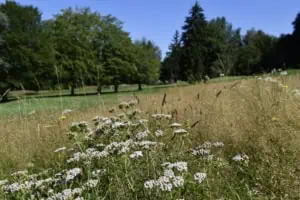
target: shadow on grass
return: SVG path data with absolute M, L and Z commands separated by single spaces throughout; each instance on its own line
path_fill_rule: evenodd
M 22 97 L 20 96 L 10 96 L 8 100 L 4 102 L 0 103 L 3 104 L 24 99 L 35 99 L 52 98 L 71 97 L 93 96 L 95 96 L 100 95 L 96 92 L 91 92 L 89 93 L 81 93 L 73 95 L 69 94 L 65 94 L 49 95 L 42 95 L 38 96 L 35 94 L 23 95 Z M 137 90 L 122 90 L 117 92 L 117 93 L 113 91 L 106 91 L 101 93 L 101 95 L 106 95 L 121 94 L 136 93 L 134 94 L 152 92 L 162 90 L 169 88 L 180 87 L 188 86 L 188 84 L 184 85 L 168 85 L 153 87 L 149 88 L 145 88 L 141 90 L 135 89 Z

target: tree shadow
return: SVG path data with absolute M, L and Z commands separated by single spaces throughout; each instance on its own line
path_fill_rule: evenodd
M 53 98 L 58 98 L 73 97 L 92 96 L 96 96 L 100 95 L 96 92 L 90 92 L 88 93 L 81 93 L 73 95 L 69 94 L 59 94 L 51 95 L 51 94 L 36 96 L 36 94 L 26 94 L 22 96 L 9 96 L 8 100 L 4 102 L 0 103 L 3 104 L 8 103 L 19 100 L 30 99 L 34 99 Z M 163 86 L 156 87 L 150 88 L 144 88 L 141 90 L 135 89 L 137 90 L 122 90 L 117 92 L 117 93 L 113 91 L 106 91 L 101 93 L 100 96 L 105 95 L 121 94 L 136 93 L 134 94 L 141 93 L 145 93 L 154 91 L 163 90 L 168 88 L 179 87 L 183 87 L 188 85 L 165 85 Z

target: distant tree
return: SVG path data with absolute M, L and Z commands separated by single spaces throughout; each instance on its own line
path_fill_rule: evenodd
M 150 84 L 151 83 L 156 83 L 156 82 L 159 78 L 160 71 L 161 53 L 159 47 L 154 44 L 154 42 L 148 40 L 144 38 L 140 40 L 135 41 L 137 61 L 136 68 L 137 66 L 137 72 L 136 76 L 139 87 L 139 90 L 142 90 L 142 83 Z
M 226 21 L 225 17 L 217 18 L 210 21 L 208 25 L 209 33 L 209 42 L 211 46 L 208 51 L 209 53 L 210 63 L 212 63 L 210 67 L 210 76 L 215 77 L 213 76 L 218 76 L 221 74 L 230 75 L 233 73 L 237 60 L 238 51 L 239 51 L 242 44 L 240 32 L 240 29 L 233 29 L 232 25 Z
M 208 45 L 207 41 L 208 35 L 207 22 L 204 15 L 203 10 L 200 6 L 198 2 L 196 2 L 190 11 L 190 16 L 186 17 L 185 21 L 185 25 L 183 26 L 182 41 L 182 52 L 180 62 L 180 69 L 181 79 L 184 80 L 195 81 L 200 80 L 208 73 L 207 58 Z
M 164 81 L 175 82 L 179 79 L 180 75 L 180 66 L 181 46 L 181 40 L 180 35 L 178 30 L 177 29 L 173 37 L 172 42 L 169 46 L 169 50 L 167 53 L 161 66 L 161 75 L 160 79 Z
M 7 79 L 8 77 L 8 70 L 9 65 L 6 60 L 3 50 L 4 49 L 3 47 L 5 42 L 2 36 L 3 31 L 8 29 L 8 19 L 6 15 L 0 11 L 0 102 L 3 102 L 8 100 L 7 97 L 7 95 L 3 96 L 6 90 L 9 89 L 9 84 Z
M 57 68 L 62 82 L 70 86 L 71 90 L 71 95 L 75 95 L 75 89 L 77 85 L 83 85 L 87 81 L 93 79 L 93 74 L 91 73 L 96 71 L 97 59 L 97 52 L 94 48 L 94 40 L 97 36 L 98 32 L 102 31 L 97 27 L 101 27 L 99 15 L 96 13 L 91 12 L 89 8 L 78 8 L 74 10 L 69 8 L 64 10 L 59 14 L 55 16 L 54 27 L 54 39 L 56 54 Z
M 282 68 L 284 65 L 288 68 L 294 68 L 296 67 L 295 64 L 296 63 L 295 58 L 295 54 L 293 51 L 294 48 L 293 37 L 291 34 L 288 34 L 284 35 L 284 34 L 280 36 L 276 45 L 275 53 L 274 58 L 276 60 L 276 64 L 274 67 Z
M 277 42 L 277 38 L 269 35 L 260 30 L 256 31 L 255 29 L 248 30 L 244 37 L 243 42 L 244 45 L 239 52 L 239 55 L 236 70 L 237 74 L 242 74 L 249 75 L 255 73 L 260 73 L 270 71 L 274 66 L 274 55 Z
M 290 44 L 288 45 L 289 49 L 288 51 L 290 55 L 289 57 L 289 61 L 291 64 L 293 68 L 300 68 L 300 59 L 299 55 L 300 49 L 300 13 L 298 13 L 295 19 L 292 23 L 294 30 L 291 37 L 289 42 Z
M 135 49 L 130 37 L 128 33 L 122 30 L 121 22 L 119 21 L 113 25 L 106 26 L 104 30 L 105 34 L 105 40 L 102 51 L 102 55 L 104 82 L 106 84 L 110 84 L 114 85 L 115 92 L 118 92 L 119 85 L 122 83 L 131 83 L 134 79 L 133 77 L 137 70 L 136 69 L 135 60 L 136 58 L 134 53 Z M 107 22 L 111 23 L 112 18 Z
M 7 15 L 9 22 L 9 28 L 2 32 L 2 36 L 5 42 L 2 47 L 2 54 L 5 58 L 6 62 L 10 64 L 8 80 L 13 86 L 20 88 L 22 84 L 24 88 L 37 90 L 41 87 L 39 82 L 42 78 L 42 74 L 39 72 L 43 71 L 44 61 L 49 56 L 41 52 L 48 50 L 48 47 L 44 43 L 47 38 L 41 39 L 42 27 L 41 14 L 39 10 L 32 6 L 23 6 L 13 1 L 6 1 L 6 3 L 0 5 L 0 11 Z

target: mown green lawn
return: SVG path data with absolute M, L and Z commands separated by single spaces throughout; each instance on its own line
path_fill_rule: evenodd
M 19 97 L 21 99 L 8 102 L 9 103 L 0 104 L 0 118 L 7 117 L 15 116 L 17 115 L 21 116 L 25 116 L 33 112 L 45 111 L 50 112 L 54 112 L 59 110 L 70 109 L 83 109 L 100 105 L 105 105 L 106 102 L 113 103 L 118 101 L 123 96 L 133 96 L 133 94 L 141 95 L 156 92 L 163 92 L 172 87 L 184 86 L 189 85 L 184 82 L 180 82 L 176 84 L 160 85 L 143 85 L 143 91 L 137 91 L 137 85 L 121 85 L 119 89 L 119 93 L 113 93 L 113 87 L 103 88 L 104 95 L 96 95 L 96 87 L 87 87 L 75 89 L 78 96 L 69 96 L 70 90 L 52 91 L 39 91 L 38 93 L 34 93 L 30 91 L 31 95 L 24 95 L 24 91 L 15 91 L 11 92 L 10 99 L 15 99 Z M 207 82 L 209 83 L 229 82 L 232 81 L 252 78 L 255 76 L 228 76 L 226 77 L 221 77 L 212 79 Z M 300 73 L 300 70 L 295 69 L 291 70 L 288 70 L 288 75 L 296 75 Z
M 19 92 L 21 99 L 12 101 L 5 103 L 0 104 L 0 118 L 6 117 L 5 118 L 14 116 L 19 115 L 20 117 L 28 115 L 33 112 L 45 111 L 48 112 L 62 111 L 65 109 L 83 109 L 100 105 L 104 105 L 109 102 L 110 104 L 119 101 L 120 98 L 124 96 L 142 95 L 151 93 L 156 92 L 165 92 L 168 88 L 187 85 L 188 84 L 182 83 L 178 84 L 163 85 L 151 86 L 144 86 L 142 91 L 137 91 L 137 86 L 126 86 L 120 87 L 120 93 L 113 93 L 107 90 L 105 94 L 99 95 L 94 92 L 93 88 L 83 89 L 78 89 L 76 93 L 81 95 L 77 96 L 62 96 L 67 94 L 68 90 L 50 92 L 52 91 L 42 91 L 38 93 L 33 95 L 29 95 L 25 96 Z

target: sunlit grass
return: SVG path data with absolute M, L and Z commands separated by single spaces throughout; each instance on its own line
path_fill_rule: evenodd
M 166 88 L 155 92 L 130 93 L 118 96 L 114 94 L 76 98 L 104 98 L 102 103 L 74 109 L 62 119 L 60 109 L 49 112 L 44 109 L 30 115 L 21 116 L 15 115 L 10 118 L 3 118 L 0 123 L 0 128 L 4 134 L 0 139 L 0 177 L 16 181 L 8 175 L 16 171 L 27 169 L 29 174 L 40 172 L 50 167 L 55 170 L 42 178 L 51 177 L 55 173 L 64 169 L 78 171 L 81 175 L 75 178 L 72 184 L 61 185 L 55 188 L 56 193 L 68 188 L 83 187 L 86 182 L 93 179 L 89 174 L 98 169 L 105 169 L 106 173 L 100 176 L 96 188 L 83 193 L 82 197 L 88 199 L 232 199 L 299 199 L 300 179 L 299 167 L 300 163 L 300 119 L 298 102 L 300 97 L 296 95 L 295 89 L 299 89 L 299 76 L 276 76 L 255 78 L 205 84 L 203 83 L 184 87 Z M 116 127 L 124 125 L 116 123 L 108 129 L 106 134 L 100 132 L 93 141 L 83 142 L 82 137 L 70 140 L 67 134 L 71 122 L 86 121 L 93 132 L 98 129 L 92 120 L 96 115 L 106 117 L 122 117 L 121 122 L 130 121 L 134 124 L 138 119 L 148 119 L 146 125 L 115 132 Z M 88 153 L 87 148 L 100 147 L 98 154 L 106 147 L 115 146 L 119 141 L 121 146 L 127 144 L 131 147 L 120 154 L 114 151 L 105 158 L 93 160 L 91 164 L 85 162 L 66 164 L 75 154 L 66 152 L 58 153 L 53 152 L 60 147 L 73 148 L 82 153 Z M 148 150 L 131 145 L 141 140 L 162 143 L 163 145 L 153 146 Z M 164 192 L 157 184 L 162 176 L 171 176 L 172 188 L 169 184 Z M 120 110 L 119 102 L 138 101 L 136 107 Z M 129 116 L 135 108 L 142 112 L 137 119 Z M 21 192 L 17 199 L 25 198 L 25 194 Z M 176 177 L 176 183 L 171 171 L 165 171 L 171 168 Z M 90 132 L 86 129 L 81 137 Z M 156 113 L 166 114 L 151 116 Z M 102 143 L 106 146 L 95 146 Z M 122 102 L 122 108 L 127 106 Z M 176 168 L 183 168 L 182 172 Z

